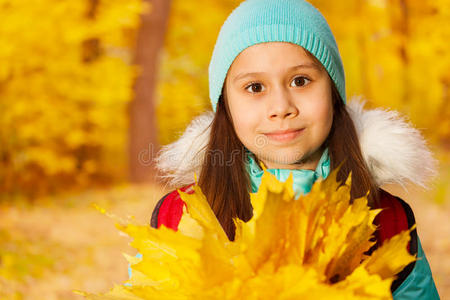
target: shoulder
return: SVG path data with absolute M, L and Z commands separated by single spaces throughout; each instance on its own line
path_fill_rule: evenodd
M 159 228 L 162 224 L 171 229 L 177 230 L 183 211 L 183 207 L 185 204 L 181 198 L 178 190 L 189 193 L 193 192 L 192 188 L 193 184 L 182 187 L 182 188 L 174 190 L 168 193 L 159 200 L 156 205 L 152 213 L 150 222 L 150 226 L 154 228 Z
M 377 237 L 377 244 L 380 245 L 386 240 L 401 232 L 412 228 L 416 224 L 414 215 L 410 205 L 400 198 L 391 194 L 384 190 L 380 189 L 380 195 L 378 207 L 383 209 L 378 215 L 374 222 L 379 226 L 376 233 Z M 406 279 L 412 272 L 415 266 L 416 262 L 413 262 L 405 267 L 398 275 L 396 280 L 392 283 L 391 290 L 394 292 Z M 418 241 L 417 230 L 413 229 L 410 234 L 411 239 L 408 245 L 408 251 L 413 255 L 417 255 L 418 251 Z
M 413 299 L 417 298 L 424 299 L 439 299 L 439 297 L 427 259 L 421 245 L 416 228 L 409 233 L 411 238 L 408 247 L 409 252 L 419 258 L 407 266 L 397 275 L 397 279 L 392 282 L 391 290 L 395 299 Z M 381 242 L 404 230 L 409 229 L 416 224 L 413 212 L 410 206 L 400 198 L 392 195 L 383 190 L 380 190 L 380 203 L 379 207 L 384 209 L 377 217 L 378 218 L 377 243 Z
M 379 238 L 383 241 L 390 238 L 399 233 L 410 228 L 416 224 L 414 214 L 411 208 L 408 203 L 407 203 L 399 197 L 393 195 L 384 190 L 380 189 L 380 195 L 378 208 L 382 208 L 383 209 L 378 216 L 376 220 L 379 226 Z

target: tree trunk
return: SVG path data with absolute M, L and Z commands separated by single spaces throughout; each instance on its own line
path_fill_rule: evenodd
M 153 160 L 159 148 L 157 140 L 157 130 L 155 110 L 155 96 L 156 76 L 158 72 L 159 54 L 163 44 L 166 31 L 170 7 L 170 0 L 144 0 L 150 5 L 150 12 L 143 14 L 141 18 L 141 25 L 137 37 L 137 42 L 135 62 L 140 68 L 140 73 L 135 82 L 134 90 L 135 94 L 134 98 L 130 104 L 129 111 L 130 122 L 129 137 L 129 177 L 131 182 L 148 182 L 155 179 L 155 170 Z

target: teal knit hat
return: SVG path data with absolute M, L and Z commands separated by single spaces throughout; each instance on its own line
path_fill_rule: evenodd
M 222 26 L 215 45 L 209 67 L 209 94 L 213 109 L 215 111 L 227 73 L 234 59 L 245 49 L 253 45 L 266 42 L 289 42 L 301 46 L 315 56 L 325 68 L 334 82 L 343 101 L 346 102 L 345 87 L 345 79 L 343 65 L 335 39 L 326 21 L 320 12 L 309 3 L 303 0 L 246 0 L 233 10 Z

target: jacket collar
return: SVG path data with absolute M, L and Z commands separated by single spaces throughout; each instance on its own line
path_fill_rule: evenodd
M 309 193 L 315 181 L 320 178 L 326 178 L 330 172 L 330 158 L 328 154 L 328 147 L 323 152 L 321 157 L 315 170 L 297 169 L 267 169 L 267 171 L 274 175 L 280 182 L 285 182 L 292 172 L 293 178 L 293 188 L 296 196 Z M 257 192 L 261 183 L 262 177 L 265 171 L 258 165 L 250 151 L 246 152 L 248 161 L 246 165 L 246 168 L 250 178 L 251 188 L 253 193 Z

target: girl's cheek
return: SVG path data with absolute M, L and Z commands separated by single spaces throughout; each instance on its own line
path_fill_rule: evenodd
M 256 122 L 261 118 L 263 113 L 264 109 L 261 102 L 255 101 L 251 99 L 240 99 L 239 103 L 235 103 L 232 109 L 236 119 L 241 123 L 247 127 Z
M 247 116 L 247 118 L 245 115 L 241 116 L 237 121 L 237 126 L 236 130 L 240 132 L 244 135 L 247 135 L 254 131 L 255 125 L 256 123 L 257 125 L 257 120 L 254 120 L 251 116 Z
M 331 95 L 324 86 L 323 89 L 319 89 L 315 94 L 310 97 L 310 101 L 306 101 L 304 104 L 308 106 L 303 108 L 306 109 L 310 113 L 312 117 L 323 123 L 332 122 L 332 97 Z
M 235 130 L 237 134 L 238 137 L 243 144 L 247 146 L 251 146 L 254 141 L 256 132 L 256 129 L 259 123 L 259 119 L 252 115 L 253 114 L 247 113 L 249 114 L 242 115 L 238 118 L 236 119 L 235 126 Z

